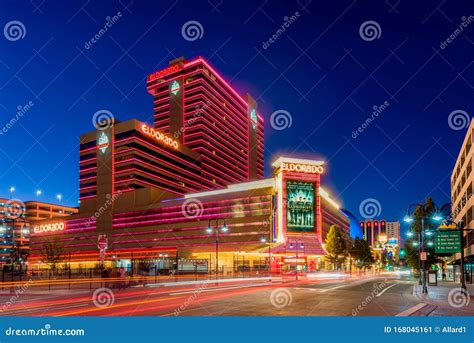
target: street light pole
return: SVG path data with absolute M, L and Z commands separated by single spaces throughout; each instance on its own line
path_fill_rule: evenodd
M 424 209 L 423 208 L 423 216 L 421 219 L 421 248 L 423 256 L 422 263 L 423 276 L 422 285 L 422 293 L 427 295 L 428 291 L 427 287 L 426 266 L 426 261 L 425 242 L 425 238 L 424 240 L 425 232 Z
M 421 213 L 420 219 L 421 225 L 421 229 L 417 234 L 419 238 L 419 248 L 418 246 L 419 254 L 419 258 L 421 266 L 420 275 L 420 279 L 419 283 L 422 287 L 422 293 L 427 294 L 428 292 L 426 274 L 426 254 L 424 241 L 425 229 L 425 219 L 426 215 L 424 205 L 422 204 L 413 204 L 408 207 L 407 211 L 407 215 L 405 221 L 409 223 L 413 222 L 413 218 L 409 215 L 411 207 L 415 206 L 420 209 Z
M 296 274 L 295 272 L 296 277 L 296 281 L 298 281 L 298 265 L 299 267 L 298 258 L 298 246 L 300 246 L 303 250 L 304 253 L 304 242 L 301 240 L 293 240 L 295 241 L 290 241 L 290 249 L 294 248 L 293 247 L 293 244 L 296 244 L 295 252 L 296 262 Z
M 228 230 L 227 226 L 226 225 L 225 219 L 216 219 L 215 222 L 216 226 L 214 230 L 211 225 L 212 221 L 213 220 L 209 220 L 208 225 L 207 232 L 211 234 L 212 233 L 216 234 L 215 235 L 215 248 L 216 256 L 215 260 L 216 270 L 216 279 L 218 279 L 219 275 L 219 262 L 218 258 L 219 250 L 218 244 L 219 246 L 219 221 L 222 220 L 223 222 L 223 227 L 221 228 L 222 232 L 227 232 Z
M 268 269 L 270 277 L 271 277 L 271 244 L 270 240 L 267 241 L 267 239 L 263 237 L 262 237 L 261 241 L 262 243 L 266 243 L 268 246 Z

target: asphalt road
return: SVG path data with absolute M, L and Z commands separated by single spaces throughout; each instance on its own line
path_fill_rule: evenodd
M 420 299 L 413 295 L 414 283 L 410 280 L 390 275 L 364 276 L 348 278 L 303 278 L 297 281 L 293 279 L 261 280 L 242 280 L 230 282 L 198 282 L 185 285 L 162 285 L 154 287 L 127 288 L 122 290 L 114 289 L 98 289 L 95 293 L 86 291 L 48 293 L 31 291 L 20 295 L 0 293 L 0 315 L 35 316 L 105 316 L 109 315 L 132 316 L 308 316 L 393 316 L 410 309 L 420 303 Z

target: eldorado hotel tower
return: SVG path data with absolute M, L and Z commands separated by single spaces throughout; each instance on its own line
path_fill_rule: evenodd
M 70 257 L 73 268 L 95 267 L 100 259 L 108 265 L 130 267 L 132 260 L 151 259 L 164 268 L 177 261 L 179 270 L 215 270 L 216 242 L 218 237 L 218 267 L 221 272 L 241 271 L 247 268 L 267 266 L 270 259 L 272 271 L 303 269 L 310 271 L 323 267 L 323 242 L 331 224 L 338 224 L 349 236 L 349 220 L 321 186 L 321 176 L 324 172 L 324 162 L 286 157 L 275 158 L 271 176 L 264 179 L 264 122 L 251 95 L 241 96 L 201 57 L 190 61 L 180 58 L 170 62 L 170 66 L 147 76 L 147 90 L 154 98 L 154 124 L 150 125 L 134 120 L 124 122 L 112 121 L 80 137 L 80 212 L 60 220 L 39 222 L 31 231 L 29 264 L 34 268 L 42 268 L 41 253 L 43 242 L 58 240 Z

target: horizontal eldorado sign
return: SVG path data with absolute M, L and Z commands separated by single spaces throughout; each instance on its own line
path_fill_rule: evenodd
M 174 64 L 164 69 L 153 73 L 148 75 L 147 79 L 147 83 L 148 82 L 161 78 L 174 72 L 175 72 L 179 71 L 182 67 L 178 64 Z
M 281 164 L 281 170 L 284 171 L 297 172 L 308 173 L 317 174 L 321 174 L 325 171 L 323 166 L 309 165 L 297 163 L 288 163 L 284 162 L 282 163 Z
M 52 223 L 37 225 L 33 228 L 34 233 L 40 233 L 51 232 L 60 231 L 64 230 L 65 226 L 64 222 L 54 222 L 56 223 Z
M 167 145 L 174 148 L 174 149 L 178 149 L 179 145 L 177 141 L 154 129 L 154 128 L 150 127 L 145 124 L 144 123 L 141 127 L 141 131 L 146 135 L 152 137 L 156 140 L 165 145 Z

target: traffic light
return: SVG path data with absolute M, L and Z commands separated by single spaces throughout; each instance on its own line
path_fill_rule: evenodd
M 380 223 L 380 232 L 383 234 L 387 233 L 386 232 L 386 222 L 385 220 L 381 220 Z
M 406 256 L 406 252 L 405 249 L 401 249 L 399 253 L 399 256 L 401 259 L 405 257 Z

